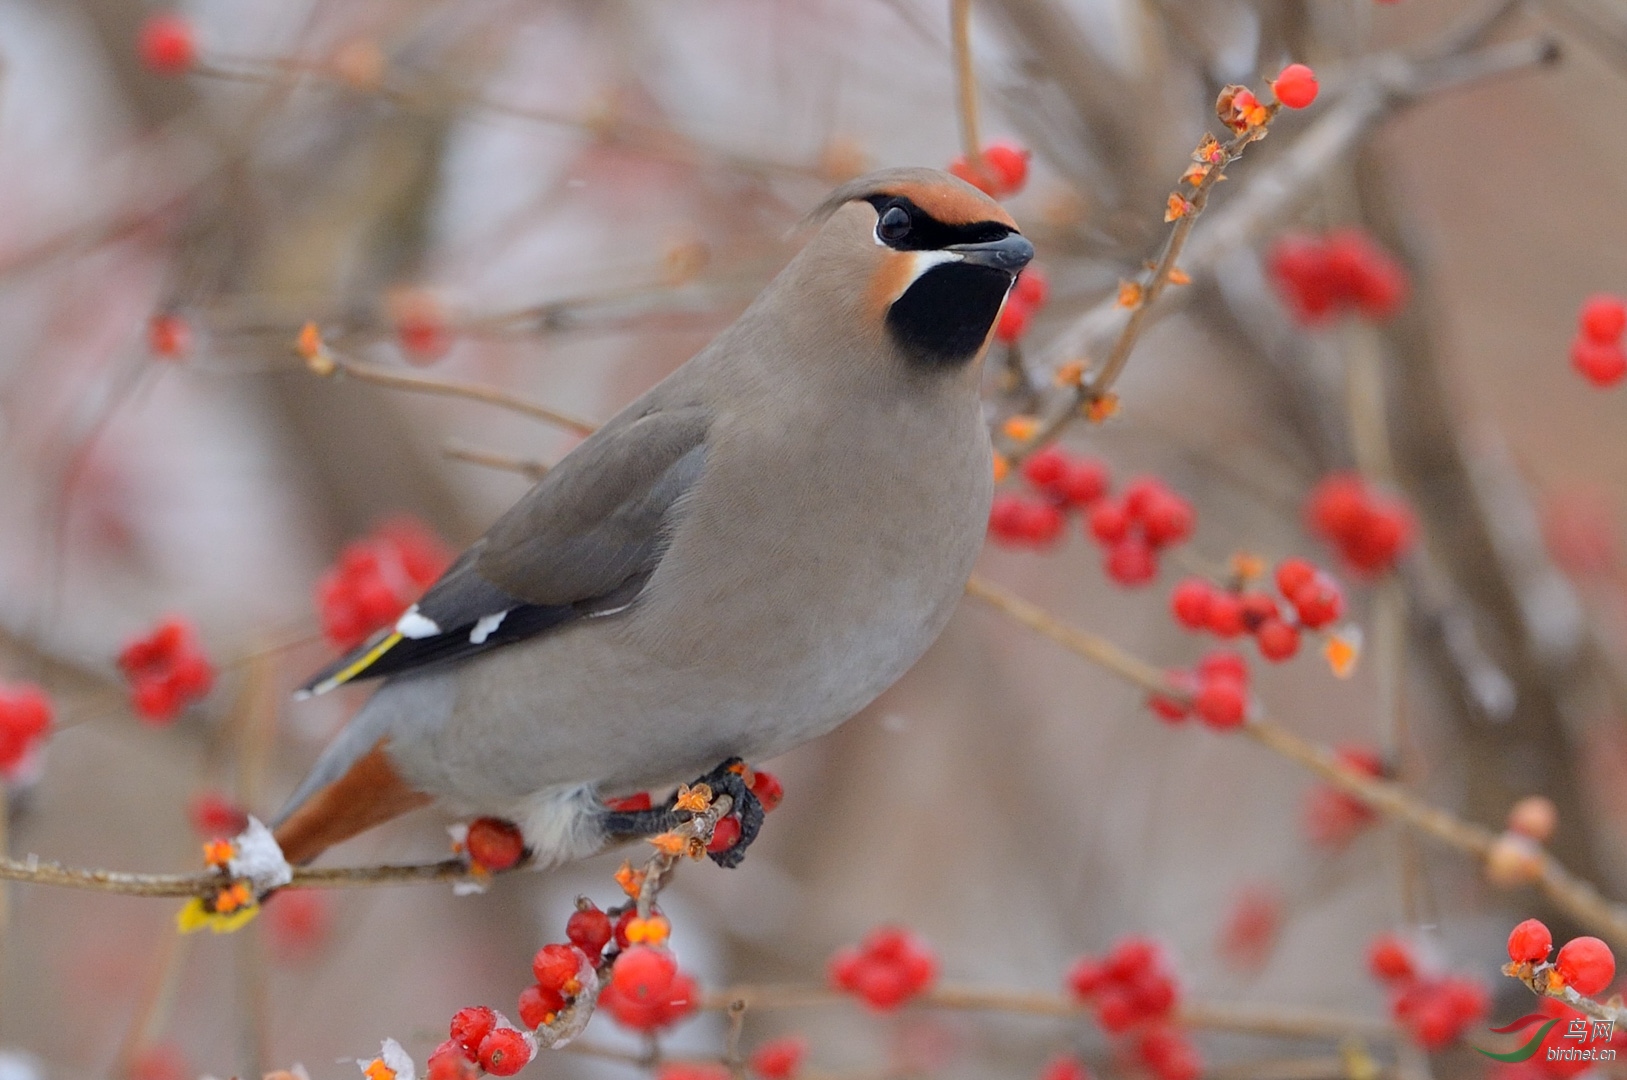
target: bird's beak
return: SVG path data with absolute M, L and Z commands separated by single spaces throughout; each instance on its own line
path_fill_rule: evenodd
M 1020 234 L 1012 232 L 998 240 L 981 243 L 952 245 L 944 249 L 961 255 L 964 262 L 1004 270 L 1015 275 L 1033 259 L 1035 250 L 1031 242 Z

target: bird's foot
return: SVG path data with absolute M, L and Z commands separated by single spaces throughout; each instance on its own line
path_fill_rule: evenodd
M 740 758 L 731 758 L 688 786 L 692 789 L 704 783 L 715 797 L 727 794 L 731 800 L 730 817 L 738 818 L 739 836 L 723 850 L 708 851 L 708 856 L 721 867 L 733 868 L 740 864 L 747 849 L 757 836 L 763 820 L 764 808 L 746 781 L 747 768 Z M 668 832 L 694 819 L 696 811 L 679 808 L 676 794 L 661 806 L 638 809 L 605 809 L 600 824 L 613 843 L 646 838 Z

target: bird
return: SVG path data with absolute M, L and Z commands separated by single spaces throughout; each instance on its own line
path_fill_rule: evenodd
M 888 168 L 844 183 L 804 220 L 813 235 L 744 312 L 708 345 L 575 447 L 459 557 L 398 620 L 306 682 L 301 697 L 375 677 L 383 682 L 336 736 L 271 825 L 285 858 L 295 865 L 408 810 L 434 803 L 455 814 L 496 817 L 518 825 L 533 865 L 546 867 L 586 856 L 672 818 L 670 807 L 643 823 L 607 803 L 706 776 L 727 786 L 737 761 L 764 761 L 832 730 L 871 703 L 925 652 L 949 620 L 983 543 L 994 486 L 992 450 L 980 396 L 982 359 L 1008 292 L 1035 251 L 1004 207 L 962 180 L 929 168 Z

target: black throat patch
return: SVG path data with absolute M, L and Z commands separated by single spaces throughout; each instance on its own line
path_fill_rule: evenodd
M 928 368 L 959 368 L 974 359 L 989 334 L 1014 277 L 1001 269 L 956 261 L 936 265 L 916 279 L 891 306 L 886 317 L 886 327 L 912 363 Z

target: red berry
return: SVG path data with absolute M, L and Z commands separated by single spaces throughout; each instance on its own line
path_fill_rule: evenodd
M 636 1002 L 649 1002 L 663 1000 L 670 990 L 677 971 L 676 959 L 668 949 L 633 944 L 618 956 L 612 969 L 611 979 L 618 993 Z
M 1141 503 L 1139 515 L 1149 544 L 1156 548 L 1181 542 L 1190 535 L 1194 526 L 1195 516 L 1191 505 L 1182 497 L 1167 489 L 1160 487 L 1149 493 Z
M 1608 945 L 1598 938 L 1585 936 L 1572 939 L 1561 948 L 1554 961 L 1555 967 L 1567 986 L 1584 996 L 1596 995 L 1606 989 L 1615 978 L 1615 960 Z
M 648 810 L 652 805 L 651 795 L 647 792 L 640 792 L 626 797 L 607 800 L 605 804 L 606 808 L 614 811 L 625 812 Z
M 1280 593 L 1285 597 L 1290 597 L 1300 588 L 1314 579 L 1317 571 L 1314 565 L 1307 560 L 1299 558 L 1290 558 L 1280 561 L 1275 572 L 1275 582 Z
M 524 990 L 518 1000 L 518 1011 L 521 1021 L 526 1028 L 534 1030 L 553 1020 L 566 1004 L 565 996 L 556 990 L 550 990 L 538 985 L 534 985 Z
M 1296 321 L 1304 325 L 1312 325 L 1329 320 L 1342 291 L 1333 278 L 1325 246 L 1318 238 L 1302 235 L 1288 235 L 1274 243 L 1268 257 L 1268 272 L 1278 293 L 1287 305 Z
M 1410 510 L 1403 503 L 1369 503 L 1359 529 L 1340 544 L 1341 554 L 1358 570 L 1375 573 L 1387 571 L 1410 546 L 1415 526 Z
M 545 945 L 535 954 L 531 964 L 534 977 L 544 990 L 561 991 L 568 995 L 574 995 L 580 987 L 579 977 L 585 958 L 585 953 L 571 945 L 553 943 Z
M 1545 960 L 1552 949 L 1553 942 L 1551 933 L 1544 923 L 1536 919 L 1528 919 L 1515 926 L 1508 939 L 1508 954 L 1514 962 L 1539 963 Z
M 476 1080 L 481 1073 L 471 1054 L 454 1040 L 448 1039 L 431 1052 L 427 1062 L 426 1080 Z
M 1090 1073 L 1072 1056 L 1060 1056 L 1050 1060 L 1040 1072 L 1038 1080 L 1090 1080 Z
M 1201 684 L 1194 701 L 1194 710 L 1204 723 L 1218 730 L 1225 730 L 1239 726 L 1244 722 L 1247 705 L 1247 691 L 1242 683 L 1234 679 L 1222 677 L 1207 679 Z
M 1069 461 L 1064 451 L 1055 446 L 1049 446 L 1035 453 L 1024 461 L 1021 468 L 1024 478 L 1037 489 L 1043 493 L 1051 493 L 1059 483 L 1067 470 Z
M 1030 152 L 1010 142 L 996 142 L 985 148 L 982 155 L 985 164 L 992 173 L 996 182 L 998 193 L 996 197 L 1003 197 L 1017 193 L 1026 183 Z
M 193 828 L 202 837 L 212 839 L 231 837 L 242 831 L 247 825 L 247 813 L 220 791 L 206 790 L 195 795 L 188 804 L 187 814 Z
M 1285 67 L 1272 84 L 1273 91 L 1278 101 L 1284 106 L 1291 109 L 1302 109 L 1308 106 L 1316 99 L 1319 88 L 1315 74 L 1311 68 L 1303 64 L 1295 63 Z
M 840 950 L 832 958 L 829 968 L 830 981 L 838 988 L 856 995 L 877 1011 L 892 1009 L 927 989 L 936 978 L 938 962 L 925 943 L 905 929 L 894 927 L 883 927 L 872 932 L 858 947 Z
M 1123 504 L 1110 500 L 1104 499 L 1097 502 L 1090 512 L 1088 520 L 1088 528 L 1093 537 L 1101 543 L 1111 545 L 1123 540 L 1129 531 L 1130 517 Z
M 148 348 L 153 355 L 165 359 L 183 359 L 191 350 L 191 330 L 185 319 L 172 313 L 160 313 L 152 316 L 148 324 L 147 332 Z
M 1235 594 L 1227 591 L 1216 590 L 1211 597 L 1207 615 L 1207 624 L 1210 632 L 1224 639 L 1234 638 L 1246 632 L 1246 627 L 1242 599 Z
M 1069 970 L 1065 978 L 1068 986 L 1079 1000 L 1089 999 L 1109 982 L 1109 973 L 1101 961 L 1087 956 L 1079 959 Z
M 1192 577 L 1179 582 L 1171 595 L 1171 608 L 1176 621 L 1187 630 L 1200 631 L 1207 627 L 1211 604 L 1216 593 L 1214 586 L 1204 578 Z
M 1046 304 L 1049 293 L 1049 285 L 1047 277 L 1041 268 L 1035 263 L 1031 263 L 1020 272 L 1011 292 L 1011 298 L 1019 301 L 1033 310 L 1037 310 Z
M 1368 950 L 1368 964 L 1370 972 L 1382 982 L 1393 983 L 1414 978 L 1418 971 L 1412 948 L 1403 940 L 1394 934 L 1382 934 L 1374 939 Z
M 1197 673 L 1201 680 L 1228 679 L 1247 684 L 1248 676 L 1247 660 L 1239 653 L 1224 649 L 1208 652 L 1200 661 L 1197 667 Z
M 1101 462 L 1091 459 L 1069 461 L 1066 471 L 1056 485 L 1055 494 L 1074 507 L 1088 507 L 1105 495 L 1109 486 L 1108 470 Z
M 1164 694 L 1154 694 L 1148 697 L 1148 706 L 1159 718 L 1171 723 L 1178 723 L 1191 714 L 1191 706 L 1186 700 Z M 1172 686 L 1189 695 L 1195 687 L 1196 681 L 1190 673 L 1176 669 L 1166 671 L 1166 678 Z
M 496 1014 L 487 1006 L 474 1006 L 459 1010 L 452 1019 L 450 1027 L 450 1039 L 472 1056 L 478 1053 L 479 1046 L 496 1025 Z
M 443 303 L 432 290 L 414 287 L 403 287 L 391 291 L 386 304 L 396 332 L 398 343 L 409 362 L 420 365 L 429 364 L 443 357 L 453 346 L 453 334 Z
M 994 333 L 995 338 L 1005 344 L 1014 344 L 1022 339 L 1027 333 L 1032 315 L 1032 308 L 1013 296 L 1005 303 L 995 324 Z
M 1595 385 L 1605 387 L 1614 385 L 1627 375 L 1627 356 L 1619 342 L 1601 343 L 1579 335 L 1571 346 L 1571 362 L 1576 371 Z
M 1302 624 L 1309 629 L 1319 629 L 1338 620 L 1343 615 L 1343 595 L 1336 582 L 1322 573 L 1317 573 L 1310 582 L 1304 585 L 1289 597 Z
M 783 784 L 774 774 L 756 769 L 753 774 L 753 778 L 750 789 L 760 802 L 765 812 L 772 812 L 780 805 L 784 797 Z
M 524 856 L 525 842 L 520 829 L 512 822 L 490 817 L 481 817 L 470 823 L 466 840 L 466 848 L 472 862 L 490 871 L 503 871 L 516 866 Z
M 183 73 L 195 65 L 197 49 L 193 29 L 189 21 L 174 12 L 162 11 L 150 15 L 141 26 L 136 49 L 143 65 L 156 74 L 169 76 Z
M 509 1076 L 518 1073 L 530 1060 L 532 1053 L 531 1047 L 521 1032 L 512 1028 L 498 1028 L 489 1033 L 479 1046 L 478 1061 L 483 1069 L 496 1076 Z
M 1270 619 L 1260 625 L 1255 633 L 1257 645 L 1263 658 L 1273 662 L 1283 662 L 1293 657 L 1298 651 L 1300 640 L 1300 632 L 1297 627 L 1288 624 L 1278 619 Z
M 763 1080 L 790 1080 L 800 1071 L 807 1052 L 807 1043 L 798 1036 L 787 1036 L 762 1044 L 751 1054 L 748 1065 L 752 1073 Z
M 1620 298 L 1611 295 L 1597 294 L 1587 298 L 1582 305 L 1579 314 L 1579 328 L 1582 335 L 1591 341 L 1601 344 L 1612 344 L 1619 341 L 1627 329 L 1627 303 Z
M 319 951 L 330 935 L 334 920 L 331 896 L 320 890 L 278 891 L 264 903 L 266 927 L 273 952 L 279 960 L 290 963 L 306 960 Z
M 566 933 L 568 940 L 585 954 L 591 962 L 597 963 L 601 953 L 612 937 L 612 928 L 609 918 L 605 913 L 589 903 L 585 908 L 580 908 L 571 915 L 566 924 Z
M 130 642 L 120 653 L 118 664 L 130 683 L 132 705 L 145 720 L 154 723 L 166 723 L 176 718 L 185 706 L 207 694 L 213 683 L 214 668 L 198 644 L 191 624 L 179 618 L 169 618 L 159 624 L 147 637 Z
M 730 851 L 738 842 L 742 834 L 742 826 L 739 818 L 732 814 L 718 820 L 706 849 L 709 853 L 718 853 Z
M 1139 536 L 1130 535 L 1123 538 L 1111 546 L 1107 553 L 1105 567 L 1107 575 L 1120 585 L 1131 587 L 1146 584 L 1156 577 L 1158 570 L 1157 557 L 1152 547 Z
M 1307 524 L 1311 532 L 1328 540 L 1337 541 L 1359 529 L 1368 504 L 1367 489 L 1360 477 L 1350 473 L 1335 473 L 1326 477 L 1315 486 L 1307 498 L 1306 511 Z

